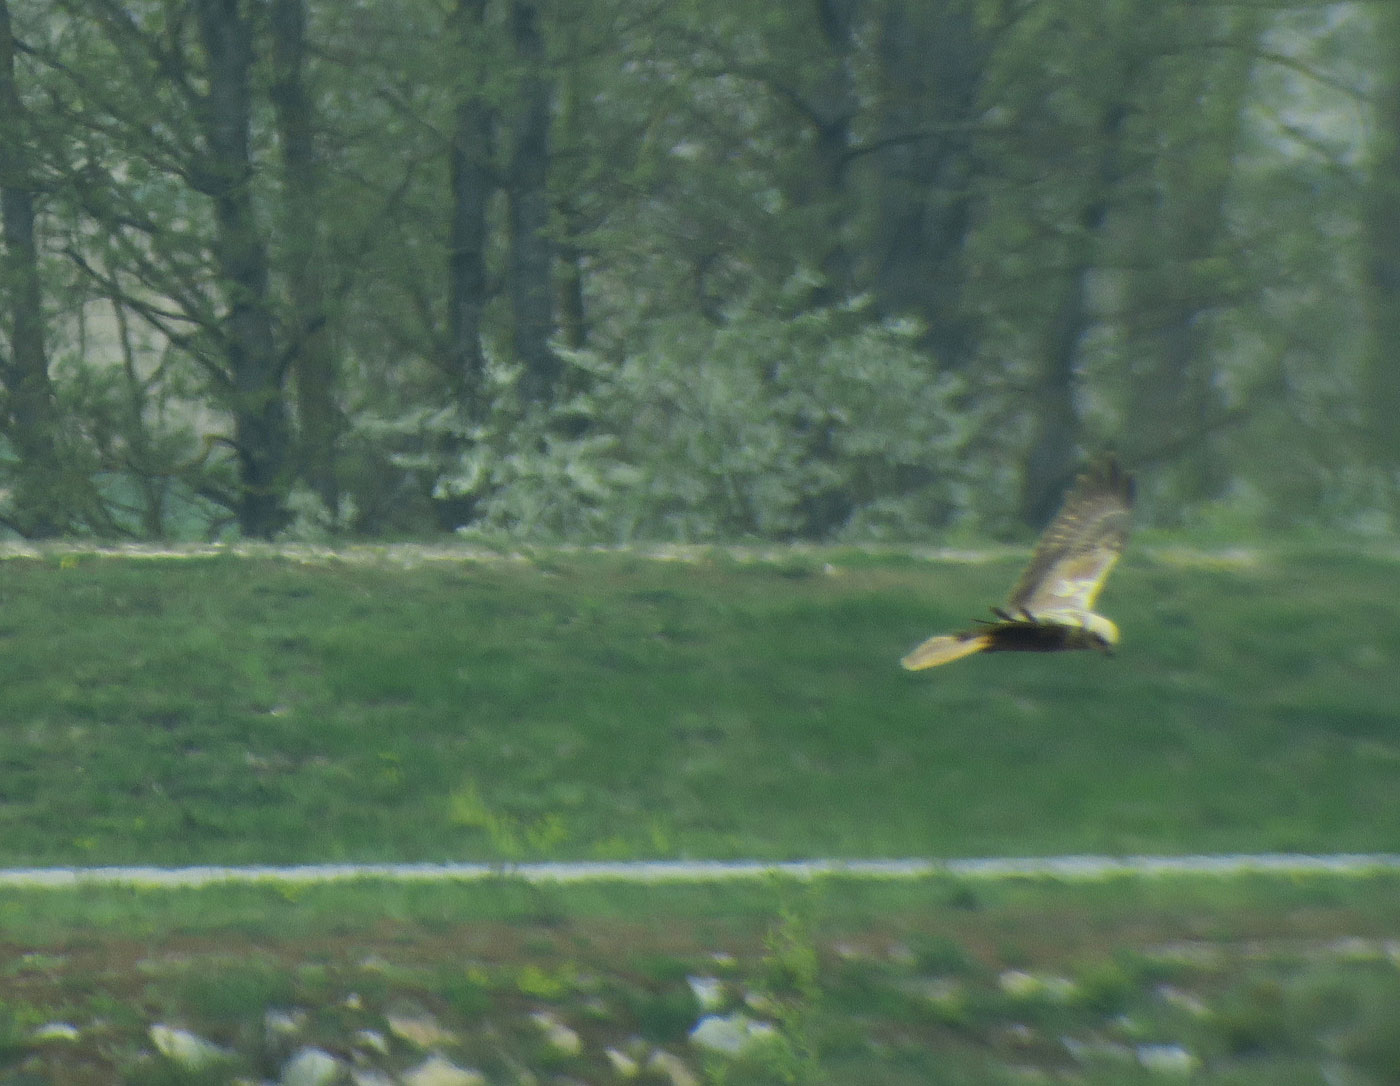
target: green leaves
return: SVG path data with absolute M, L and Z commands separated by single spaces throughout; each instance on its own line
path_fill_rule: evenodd
M 1224 7 L 1174 0 L 1016 4 L 993 0 L 778 5 L 760 12 L 735 1 L 537 5 L 539 40 L 522 53 L 502 0 L 306 3 L 293 118 L 275 19 L 237 24 L 249 34 L 247 154 L 216 163 L 205 127 L 215 71 L 190 8 L 160 0 L 13 0 L 22 194 L 33 198 L 39 303 L 20 305 L 12 276 L 0 283 L 0 312 L 42 314 L 57 420 L 41 427 L 61 456 L 15 455 L 16 425 L 0 466 L 0 517 L 27 532 L 46 521 L 104 535 L 216 536 L 263 491 L 292 535 L 424 533 L 446 526 L 520 538 L 901 538 L 960 524 L 1004 527 L 1034 442 L 1064 460 L 1107 441 L 1154 471 L 1144 488 L 1143 520 L 1177 524 L 1209 502 L 1248 493 L 1274 520 L 1393 527 L 1397 491 L 1390 458 L 1387 261 L 1389 111 L 1394 26 L 1380 9 Z M 251 305 L 262 323 L 256 373 L 235 341 Z M 267 272 L 236 283 L 228 260 L 256 250 Z M 286 407 L 291 433 L 258 425 L 258 410 Z M 520 105 L 530 87 L 536 109 L 525 156 Z M 238 230 L 218 213 L 218 193 L 239 198 Z M 530 217 L 516 222 L 527 160 Z M 532 394 L 521 397 L 519 367 L 530 357 Z
M 436 474 L 439 495 L 474 498 L 472 534 L 510 533 L 514 538 L 614 541 L 627 538 L 666 539 L 904 537 L 927 533 L 953 507 L 956 472 L 932 470 L 932 462 L 952 462 L 972 432 L 972 413 L 952 407 L 961 382 L 935 371 L 914 344 L 914 328 L 898 322 L 869 325 L 847 310 L 817 310 L 786 319 L 747 313 L 718 329 L 690 321 L 663 324 L 643 347 L 614 367 L 587 351 L 568 356 L 585 391 L 545 413 L 519 412 L 509 386 L 502 388 L 486 421 L 472 428 L 452 414 L 419 421 L 458 450 L 437 457 L 419 454 L 410 462 Z

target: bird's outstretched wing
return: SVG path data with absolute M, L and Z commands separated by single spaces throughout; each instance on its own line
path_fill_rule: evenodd
M 1110 455 L 1097 460 L 1080 476 L 1061 508 L 1036 545 L 1030 563 L 1008 598 L 1006 610 L 1014 614 L 1072 610 L 1090 611 L 1100 590 L 1122 551 L 1129 533 L 1134 495 L 1133 477 L 1123 471 L 1116 458 Z

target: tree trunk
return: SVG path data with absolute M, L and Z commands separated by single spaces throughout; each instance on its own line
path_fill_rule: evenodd
M 804 190 L 796 194 L 795 203 L 814 206 L 821 216 L 816 264 L 821 276 L 810 300 L 813 305 L 831 305 L 850 297 L 855 290 L 850 224 L 855 204 L 847 183 L 852 140 L 850 127 L 859 107 L 853 73 L 856 66 L 852 58 L 857 49 L 857 22 L 864 0 L 815 0 L 814 7 L 825 51 L 812 62 L 819 70 L 810 106 L 814 124 L 813 161 Z
M 1034 527 L 1042 527 L 1054 516 L 1066 486 L 1073 479 L 1082 426 L 1077 400 L 1078 384 L 1076 369 L 1079 347 L 1090 320 L 1087 305 L 1088 280 L 1097 265 L 1099 241 L 1121 171 L 1123 130 L 1129 107 L 1127 85 L 1123 82 L 1115 100 L 1106 104 L 1096 133 L 1098 158 L 1078 219 L 1060 296 L 1050 318 L 1042 351 L 1043 369 L 1033 408 L 1034 434 L 1023 477 L 1021 520 Z
M 1376 99 L 1376 145 L 1368 177 L 1366 246 L 1366 300 L 1370 326 L 1370 349 L 1361 383 L 1363 395 L 1363 421 L 1374 462 L 1384 465 L 1393 475 L 1400 470 L 1400 367 L 1396 357 L 1400 336 L 1400 9 L 1393 5 L 1376 5 L 1372 17 L 1377 20 L 1378 35 L 1384 49 L 1385 65 Z
M 486 244 L 488 203 L 493 182 L 490 157 L 491 115 L 480 86 L 485 60 L 481 57 L 485 0 L 458 0 L 454 15 L 464 70 L 477 73 L 458 87 L 449 152 L 451 199 L 448 268 L 448 367 L 459 405 L 473 415 L 482 412 L 484 360 L 481 337 L 482 317 L 487 298 Z
M 336 466 L 336 444 L 342 425 L 336 398 L 337 378 L 334 338 L 327 312 L 320 175 L 313 140 L 313 108 L 305 83 L 306 51 L 306 14 L 304 0 L 274 0 L 270 12 L 273 71 L 271 94 L 280 141 L 284 177 L 286 272 L 290 305 L 290 356 L 300 427 L 299 465 L 303 476 L 332 516 L 338 511 L 340 497 Z
M 1255 44 L 1264 18 L 1256 11 L 1243 11 L 1221 26 L 1220 39 L 1237 41 L 1240 47 L 1207 54 L 1182 73 L 1183 81 L 1171 100 L 1194 103 L 1196 111 L 1189 135 L 1160 149 L 1156 198 L 1145 217 L 1136 250 L 1155 253 L 1158 258 L 1132 272 L 1128 307 L 1141 327 L 1129 341 L 1127 369 L 1132 378 L 1127 416 L 1133 420 L 1132 447 L 1140 456 L 1151 460 L 1168 451 L 1183 479 L 1184 500 L 1215 498 L 1228 482 L 1228 469 L 1212 438 L 1223 418 L 1207 341 L 1209 312 L 1220 303 L 1221 285 L 1218 277 L 1202 277 L 1201 267 L 1222 254 L 1222 238 L 1227 237 L 1226 203 L 1235 173 Z M 1157 105 L 1159 111 L 1171 110 L 1171 101 Z
M 520 107 L 515 117 L 509 183 L 509 251 L 508 278 L 515 350 L 525 369 L 521 388 L 526 401 L 544 403 L 553 398 L 562 366 L 548 343 L 554 331 L 554 247 L 549 231 L 550 208 L 548 188 L 551 85 L 545 70 L 545 52 L 536 5 L 525 0 L 515 0 L 511 6 L 511 36 L 520 70 Z
M 963 247 L 971 226 L 970 187 L 973 170 L 972 128 L 977 109 L 986 51 L 971 3 L 962 0 L 926 7 L 913 0 L 890 0 L 880 27 L 878 49 L 885 97 L 881 136 L 885 145 L 874 157 L 879 174 L 876 234 L 873 240 L 873 289 L 881 310 L 890 315 L 920 317 L 926 328 L 924 345 L 943 366 L 958 367 L 969 358 L 971 334 L 963 303 L 964 276 Z
M 213 200 L 216 223 L 215 256 L 227 311 L 222 339 L 230 377 L 230 402 L 234 423 L 234 440 L 240 473 L 240 491 L 236 512 L 241 530 L 249 536 L 268 538 L 284 525 L 290 434 L 283 386 L 284 374 L 277 353 L 269 301 L 268 251 L 257 225 L 251 185 L 253 170 L 250 145 L 251 107 L 252 27 L 238 0 L 195 0 L 202 44 L 209 64 L 208 90 L 201 104 L 201 124 L 207 152 L 199 187 Z
M 586 346 L 589 335 L 585 254 L 578 242 L 585 232 L 583 204 L 593 194 L 584 187 L 566 185 L 555 204 L 561 234 L 557 247 L 559 274 L 559 333 L 568 349 L 579 350 Z M 564 146 L 577 149 L 588 145 L 589 135 L 579 133 L 579 72 L 577 64 L 564 69 L 555 86 L 555 134 Z M 583 48 L 575 35 L 566 45 L 572 56 Z
M 57 424 L 53 390 L 48 373 L 41 286 L 34 229 L 34 194 L 26 154 L 23 109 L 15 82 L 15 46 L 7 1 L 0 0 L 0 234 L 3 238 L 3 284 L 9 352 L 2 369 L 5 392 L 4 424 L 18 461 L 14 500 L 16 529 L 31 537 L 56 535 L 64 525 L 62 470 L 56 448 Z
M 572 243 L 561 246 L 560 325 L 564 343 L 569 349 L 580 350 L 588 344 L 588 313 L 585 294 L 586 278 L 582 251 Z M 569 215 L 566 209 L 563 213 L 567 222 Z M 575 236 L 571 229 L 570 236 Z

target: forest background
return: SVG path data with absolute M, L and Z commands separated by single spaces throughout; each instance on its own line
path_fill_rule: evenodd
M 1140 472 L 1147 523 L 1237 536 L 1314 526 L 1369 535 L 1394 532 L 1400 501 L 1400 370 L 1390 355 L 1400 320 L 1400 3 L 1252 0 L 814 0 L 768 5 L 705 0 L 0 0 L 0 521 L 16 535 L 163 538 L 418 536 L 445 530 L 543 540 L 898 540 L 1013 535 L 1044 522 L 1085 454 L 1112 445 Z

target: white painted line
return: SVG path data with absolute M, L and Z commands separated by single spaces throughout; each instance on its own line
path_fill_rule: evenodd
M 198 887 L 219 884 L 317 884 L 358 880 L 410 882 L 467 882 L 505 878 L 534 883 L 620 882 L 642 884 L 750 880 L 776 876 L 804 880 L 827 876 L 866 879 L 916 879 L 939 875 L 965 879 L 1043 878 L 1084 881 L 1126 876 L 1151 877 L 1179 875 L 1230 877 L 1248 874 L 1362 876 L 1400 869 L 1400 853 L 1312 855 L 1279 853 L 1167 856 L 1069 856 L 1013 858 L 767 861 L 665 861 L 597 862 L 327 864 L 287 866 L 201 866 L 173 868 L 147 866 L 71 867 L 0 869 L 0 888 L 68 888 L 86 886 Z

